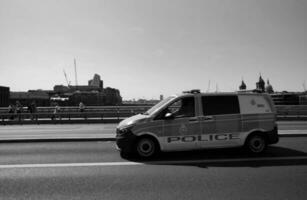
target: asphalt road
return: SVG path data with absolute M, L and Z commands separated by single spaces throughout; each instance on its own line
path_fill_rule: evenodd
M 157 159 L 145 162 L 138 160 L 128 160 L 121 158 L 115 147 L 114 142 L 104 142 L 98 141 L 86 142 L 4 143 L 0 143 L 0 199 L 137 199 L 221 199 L 306 199 L 307 193 L 307 137 L 283 137 L 278 144 L 271 146 L 264 155 L 257 157 L 250 157 L 240 149 L 209 150 L 203 151 L 168 153 L 161 154 Z
M 55 125 L 18 125 L 0 126 L 0 141 L 13 140 L 51 139 L 99 139 L 104 138 L 108 139 L 111 138 L 115 138 L 115 131 L 117 124 L 59 124 Z

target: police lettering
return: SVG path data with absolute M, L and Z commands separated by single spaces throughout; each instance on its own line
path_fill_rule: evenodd
M 168 137 L 167 139 L 168 143 L 175 142 L 176 141 L 180 141 L 180 137 Z
M 182 137 L 182 141 L 185 142 L 191 142 L 195 141 L 196 137 L 195 139 L 195 136 L 184 136 L 186 137 Z
M 176 136 L 168 137 L 167 140 L 168 143 L 177 142 L 193 142 L 198 141 L 202 142 L 217 141 L 235 140 L 240 139 L 237 135 L 229 134 L 212 134 L 208 135 L 200 135 L 196 136 L 192 135 L 186 136 Z

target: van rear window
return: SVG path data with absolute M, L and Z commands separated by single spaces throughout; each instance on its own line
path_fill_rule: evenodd
M 241 114 L 256 114 L 267 113 L 271 113 L 272 111 L 271 107 L 267 100 L 262 96 L 250 95 L 241 95 L 239 96 L 240 104 Z
M 206 116 L 207 115 L 215 115 L 234 114 L 239 114 L 240 112 L 238 97 L 235 95 L 227 95 L 223 96 L 203 96 L 202 99 L 203 114 Z

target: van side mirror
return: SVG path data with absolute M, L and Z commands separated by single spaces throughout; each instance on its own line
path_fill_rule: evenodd
M 174 117 L 172 113 L 166 113 L 164 117 L 166 119 L 173 119 Z

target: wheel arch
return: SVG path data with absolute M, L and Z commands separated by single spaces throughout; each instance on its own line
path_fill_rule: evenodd
M 255 129 L 251 131 L 250 132 L 245 138 L 244 142 L 244 146 L 245 145 L 249 138 L 255 135 L 259 135 L 263 137 L 266 141 L 268 144 L 268 135 L 267 135 L 265 130 L 261 129 Z
M 158 149 L 156 150 L 161 151 L 161 147 L 160 143 L 158 139 L 154 134 L 146 132 L 147 133 L 145 133 L 138 135 L 135 142 L 136 142 L 142 138 L 149 138 L 153 139 L 153 140 L 157 146 Z

